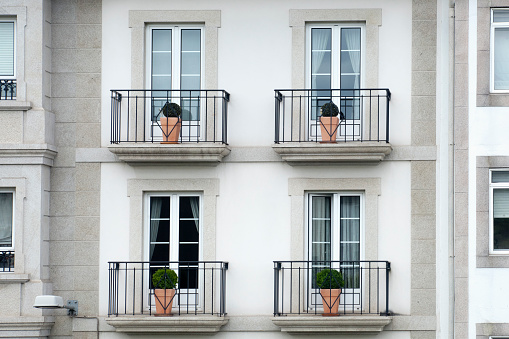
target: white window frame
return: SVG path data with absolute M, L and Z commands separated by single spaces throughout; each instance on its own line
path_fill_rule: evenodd
M 312 260 L 311 230 L 312 224 L 310 209 L 311 211 L 311 198 L 314 196 L 329 196 L 332 198 L 331 203 L 331 261 L 337 261 L 341 260 L 340 255 L 340 246 L 341 242 L 340 235 L 340 198 L 346 196 L 356 196 L 360 197 L 360 209 L 359 256 L 359 260 L 365 260 L 365 253 L 364 249 L 365 243 L 365 196 L 364 192 L 346 191 L 337 192 L 306 192 L 305 197 L 305 216 L 306 224 L 305 236 L 306 256 L 308 261 Z M 312 287 L 307 290 L 311 293 L 310 300 L 311 305 L 307 305 L 309 309 L 314 309 L 315 305 L 317 309 L 321 309 L 321 302 L 313 302 L 313 294 L 317 293 Z M 344 296 L 340 302 L 342 306 L 345 302 L 353 304 L 351 300 L 346 301 Z M 355 293 L 362 293 L 364 286 L 359 287 Z M 365 305 L 354 305 L 358 310 Z M 345 294 L 354 295 L 350 292 Z M 362 269 L 360 274 L 363 274 Z
M 314 23 L 306 24 L 305 57 L 305 88 L 311 89 L 311 81 L 312 77 L 311 70 L 311 63 L 312 59 L 311 54 L 312 43 L 311 34 L 313 28 L 332 28 L 331 41 L 331 89 L 340 89 L 341 69 L 340 64 L 341 60 L 340 56 L 341 52 L 341 28 L 360 28 L 361 32 L 360 75 L 360 80 L 359 89 L 364 88 L 365 80 L 366 27 L 366 23 L 336 22 L 331 23 Z M 308 113 L 306 128 L 307 128 L 306 134 L 311 141 L 321 138 L 319 134 L 315 136 L 311 133 L 321 128 L 316 129 L 312 127 L 311 112 Z M 358 136 L 360 139 L 362 135 L 362 122 L 365 118 L 361 109 L 359 113 L 359 132 L 353 131 L 353 135 Z M 351 136 L 350 132 L 340 126 L 338 129 L 338 138 L 342 133 Z M 341 106 L 336 97 L 334 101 L 339 108 Z M 337 91 L 332 95 L 338 95 Z
M 496 28 L 509 28 L 509 22 L 494 22 L 494 11 L 508 11 L 509 13 L 509 8 L 505 9 L 506 8 L 492 8 L 490 15 L 491 20 L 490 33 L 490 93 L 509 93 L 509 89 L 495 89 L 494 80 L 495 76 L 494 71 L 494 61 L 495 49 L 494 34 Z
M 180 82 L 181 78 L 181 30 L 192 29 L 200 30 L 200 89 L 204 89 L 205 61 L 205 31 L 203 25 L 191 24 L 147 24 L 145 31 L 146 53 L 145 58 L 146 62 L 145 87 L 150 90 L 152 89 L 152 31 L 160 29 L 172 30 L 171 70 L 171 90 L 180 90 L 181 86 Z M 147 135 L 153 134 L 158 139 L 161 135 L 159 128 L 153 127 L 152 116 L 152 112 L 150 98 L 147 98 L 147 105 L 149 114 L 147 114 Z M 200 106 L 200 119 L 193 124 L 194 120 L 186 121 L 193 126 L 198 125 L 199 140 L 204 136 L 205 127 L 203 121 L 203 115 L 207 112 Z M 185 133 L 190 130 L 185 127 L 186 122 L 183 122 L 181 133 Z M 172 100 L 181 106 L 180 100 Z M 196 135 L 190 138 L 195 139 Z
M 509 189 L 509 182 L 493 183 L 492 180 L 492 173 L 496 171 L 509 172 L 509 169 L 491 169 L 489 173 L 489 255 L 509 255 L 509 249 L 503 250 L 494 250 L 494 223 L 493 219 L 494 215 L 494 200 L 493 193 L 495 189 Z
M 199 230 L 198 261 L 203 261 L 203 201 L 204 197 L 202 192 L 145 192 L 144 197 L 144 218 L 145 222 L 144 233 L 144 261 L 150 261 L 150 197 L 170 197 L 170 256 L 169 261 L 179 261 L 178 257 L 179 251 L 179 213 L 171 213 L 172 210 L 179 210 L 179 197 L 190 196 L 199 196 Z M 144 278 L 145 295 L 149 295 L 149 277 L 147 271 Z M 151 298 L 146 298 L 147 302 L 145 306 L 148 310 L 149 306 L 155 307 L 155 301 L 153 297 Z M 199 282 L 197 293 L 200 296 L 202 295 L 204 288 Z M 201 304 L 202 298 L 198 297 L 197 310 L 201 310 Z M 178 274 L 178 265 L 169 267 Z M 198 271 L 198 282 L 202 281 L 200 271 Z M 179 306 L 177 299 L 174 303 L 175 307 Z M 184 303 L 184 307 L 188 307 Z M 194 303 L 191 304 L 194 308 Z
M 2 188 L 0 188 L 0 193 L 12 193 L 12 215 L 11 236 L 11 246 L 9 247 L 0 247 L 0 251 L 15 251 L 15 232 L 16 226 L 15 228 L 16 216 L 16 193 L 14 189 Z
M 0 23 L 13 23 L 13 73 L 12 75 L 8 75 L 0 74 L 0 79 L 10 79 L 14 80 L 16 79 L 17 69 L 17 51 L 16 53 L 17 45 L 17 24 L 16 19 L 6 18 L 1 18 L 0 16 Z

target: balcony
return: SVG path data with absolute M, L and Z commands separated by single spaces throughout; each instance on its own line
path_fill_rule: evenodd
M 0 79 L 0 100 L 16 100 L 16 80 L 14 79 Z
M 326 164 L 341 163 L 371 163 L 376 164 L 383 160 L 392 150 L 389 140 L 389 104 L 391 97 L 390 89 L 328 89 L 324 90 L 310 89 L 287 89 L 285 90 L 275 90 L 275 143 L 272 147 L 283 159 L 292 165 Z M 334 102 L 343 116 L 338 126 L 325 126 L 320 120 L 322 104 Z M 321 135 L 321 125 L 328 128 L 329 135 L 336 133 L 336 141 L 325 140 Z
M 195 262 L 109 262 L 109 291 L 107 323 L 115 328 L 117 332 L 134 333 L 211 333 L 216 332 L 229 321 L 226 317 L 226 274 L 228 267 L 228 262 L 202 261 Z M 166 307 L 165 314 L 157 317 L 155 305 L 162 299 L 155 295 L 155 282 L 152 276 L 159 269 L 171 269 L 177 273 L 178 281 L 172 301 L 172 307 Z M 162 290 L 169 295 L 171 290 Z
M 274 261 L 274 314 L 273 323 L 280 327 L 281 331 L 295 334 L 312 333 L 348 333 L 353 334 L 380 333 L 392 320 L 389 304 L 389 281 L 390 263 L 385 261 Z M 339 300 L 325 295 L 326 291 L 330 293 L 332 285 L 318 284 L 317 273 L 322 270 L 341 272 L 344 283 Z M 338 306 L 337 310 L 333 310 L 333 306 Z
M 15 252 L 13 251 L 0 251 L 0 272 L 14 272 L 14 264 Z
M 142 163 L 185 163 L 217 165 L 231 151 L 228 145 L 227 126 L 229 93 L 223 90 L 111 90 L 111 144 L 108 149 L 121 160 L 134 165 Z M 160 122 L 161 109 L 166 102 L 179 104 L 182 110 L 180 121 L 181 129 L 175 144 L 162 143 L 164 135 L 168 136 L 171 131 L 164 130 Z

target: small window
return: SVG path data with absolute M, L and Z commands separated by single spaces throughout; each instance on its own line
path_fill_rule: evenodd
M 491 84 L 491 91 L 494 92 L 500 91 L 509 92 L 509 9 L 492 9 L 491 34 Z
M 16 71 L 15 58 L 15 21 L 11 20 L 0 20 L 0 100 L 12 100 L 16 98 L 16 84 L 15 75 Z
M 509 171 L 496 170 L 492 170 L 490 178 L 490 254 L 509 254 Z
M 13 230 L 14 222 L 13 214 L 14 208 L 14 192 L 10 191 L 0 191 L 0 272 L 9 272 L 14 270 L 14 234 Z

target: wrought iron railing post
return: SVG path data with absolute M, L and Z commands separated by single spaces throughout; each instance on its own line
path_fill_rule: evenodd
M 387 260 L 386 265 L 386 311 L 386 315 L 390 315 L 389 306 L 389 273 L 391 269 L 391 264 Z
M 274 315 L 279 315 L 279 277 L 282 266 L 282 262 L 274 262 Z
M 389 111 L 389 102 L 391 99 L 391 93 L 389 89 L 386 89 L 386 96 L 387 94 L 386 101 L 386 142 L 389 143 L 389 120 L 390 116 Z

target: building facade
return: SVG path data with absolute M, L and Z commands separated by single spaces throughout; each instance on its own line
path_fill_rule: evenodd
M 509 24 L 509 2 L 499 1 L 278 1 L 219 1 L 9 0 L 0 3 L 0 125 L 4 127 L 0 140 L 0 338 L 113 338 L 214 335 L 219 338 L 282 338 L 302 333 L 311 338 L 327 334 L 343 337 L 420 339 L 509 337 L 504 287 L 508 251 L 504 209 L 509 180 L 504 128 L 507 85 L 506 37 Z M 53 295 L 78 302 L 78 314 L 70 317 L 65 310 L 33 308 L 36 296 Z M 161 286 L 155 271 L 162 270 L 164 281 L 173 269 L 178 277 L 174 295 L 168 290 L 155 294 Z M 324 296 L 332 290 L 333 272 L 341 272 L 342 292 L 340 299 Z M 156 316 L 156 305 L 161 304 L 172 316 Z M 172 307 L 160 300 L 171 295 Z M 322 316 L 329 311 L 338 316 Z

